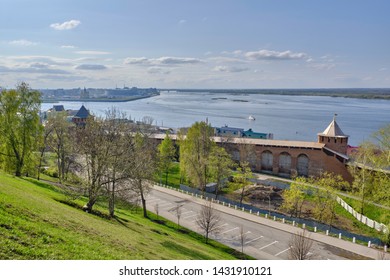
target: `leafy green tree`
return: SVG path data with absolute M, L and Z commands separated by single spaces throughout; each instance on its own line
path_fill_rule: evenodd
M 372 173 L 374 181 L 373 199 L 377 202 L 385 205 L 390 206 L 390 173 L 389 169 L 390 165 L 390 123 L 377 131 L 373 136 L 377 145 L 375 163 L 375 171 Z
M 291 215 L 299 218 L 301 214 L 305 199 L 305 195 L 307 191 L 307 182 L 305 178 L 301 177 L 296 177 L 292 183 L 291 182 L 290 188 L 283 191 L 283 202 L 281 207 Z
M 337 195 L 336 191 L 343 188 L 343 186 L 348 186 L 348 183 L 339 175 L 331 173 L 324 173 L 318 178 L 313 178 L 308 181 L 315 187 L 313 191 L 314 195 L 315 207 L 313 213 L 316 219 L 327 224 L 331 227 L 335 217 L 336 217 L 336 211 L 337 201 L 336 199 Z
M 212 139 L 213 134 L 213 130 L 211 126 L 204 122 L 197 122 L 190 127 L 186 136 L 180 143 L 180 159 L 181 165 L 192 183 L 197 186 L 204 192 L 210 174 L 209 169 L 209 156 L 215 144 Z
M 240 184 L 241 186 L 240 205 L 241 207 L 243 199 L 245 193 L 245 189 L 248 184 L 248 180 L 254 177 L 248 162 L 241 162 L 239 166 L 237 168 L 237 172 L 235 178 L 234 176 L 234 180 L 235 182 Z
M 390 123 L 373 134 L 373 139 L 372 139 L 361 144 L 357 152 L 351 156 L 351 163 L 349 169 L 354 178 L 353 185 L 353 190 L 360 198 L 361 208 L 360 206 L 360 211 L 363 215 L 365 211 L 365 206 L 368 200 L 385 205 L 390 206 L 390 188 L 388 187 L 390 184 L 390 174 L 389 170 L 390 162 Z
M 0 132 L 3 144 L 1 153 L 4 157 L 6 165 L 9 170 L 13 170 L 16 176 L 21 176 L 27 159 L 32 158 L 30 154 L 37 149 L 37 145 L 42 134 L 42 125 L 40 124 L 39 113 L 41 101 L 41 94 L 37 91 L 32 90 L 27 83 L 20 83 L 16 89 L 6 90 L 2 90 L 0 97 Z
M 172 165 L 173 161 L 174 160 L 176 151 L 173 142 L 168 133 L 166 133 L 166 135 L 164 139 L 158 147 L 159 157 L 159 167 L 161 171 L 165 173 L 165 183 L 167 186 L 168 182 L 168 178 L 169 170 Z
M 224 181 L 232 172 L 232 168 L 234 167 L 234 163 L 229 155 L 223 147 L 215 146 L 212 150 L 210 155 L 209 162 L 209 166 L 211 174 L 212 179 L 216 181 L 217 185 L 215 193 L 217 199 L 219 191 L 223 186 Z

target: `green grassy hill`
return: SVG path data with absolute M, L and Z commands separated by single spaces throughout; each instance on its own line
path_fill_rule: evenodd
M 118 219 L 109 219 L 86 213 L 76 207 L 66 204 L 66 196 L 57 188 L 31 179 L 15 178 L 0 171 L 0 259 L 107 259 L 152 259 L 156 260 L 169 259 L 235 259 L 233 255 L 229 254 L 232 250 L 222 245 L 207 245 L 201 242 L 196 234 L 186 234 L 180 233 L 172 227 L 158 224 L 141 216 L 141 212 L 135 213 L 125 208 L 119 209 L 117 213 Z M 84 201 L 76 201 L 76 205 L 82 206 Z

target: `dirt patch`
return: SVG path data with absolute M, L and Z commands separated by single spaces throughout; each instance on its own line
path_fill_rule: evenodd
M 267 209 L 267 211 L 270 207 L 272 211 L 276 211 L 279 208 L 283 201 L 282 194 L 283 189 L 273 186 L 268 186 L 260 184 L 255 184 L 246 187 L 244 193 L 243 203 L 251 205 L 263 209 Z M 239 201 L 241 196 L 241 188 L 233 193 L 227 196 L 234 200 Z

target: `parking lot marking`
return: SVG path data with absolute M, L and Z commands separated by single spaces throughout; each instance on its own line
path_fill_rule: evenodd
M 239 228 L 240 227 L 236 227 L 234 228 L 221 233 L 222 234 L 224 234 L 235 230 Z
M 292 247 L 291 245 L 290 247 L 274 255 L 277 256 L 291 249 Z
M 275 241 L 271 243 L 260 248 L 258 249 L 261 250 L 262 250 L 276 243 L 278 243 L 278 241 Z
M 199 214 L 195 214 L 188 216 L 182 218 L 188 219 L 196 216 Z
M 226 226 L 230 224 L 226 223 L 225 224 L 218 226 L 213 229 L 216 229 L 221 228 Z
M 259 236 L 261 237 L 258 237 L 254 239 L 250 240 L 246 242 L 245 241 L 245 245 L 255 241 L 259 239 L 263 238 L 263 236 Z
M 165 203 L 163 203 L 158 206 L 161 208 L 166 208 L 168 205 L 169 207 L 173 204 L 169 202 Z

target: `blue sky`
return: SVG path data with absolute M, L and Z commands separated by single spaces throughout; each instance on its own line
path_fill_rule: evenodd
M 21 81 L 28 82 L 33 88 L 114 87 L 130 86 L 168 88 L 307 88 L 390 87 L 390 0 L 351 1 L 341 0 L 205 0 L 126 0 L 75 0 L 0 0 L 0 86 L 11 88 Z

